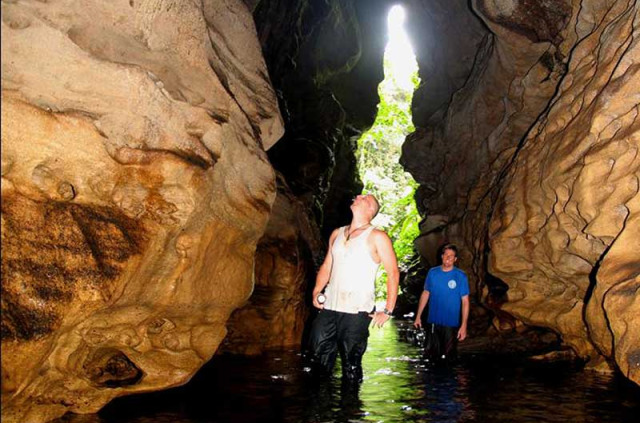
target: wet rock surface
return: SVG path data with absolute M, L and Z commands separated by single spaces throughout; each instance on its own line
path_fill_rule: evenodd
M 244 354 L 250 355 L 263 353 L 268 350 L 299 347 L 304 337 L 305 330 L 308 326 L 310 295 L 315 282 L 315 269 L 313 265 L 319 258 L 313 255 L 323 253 L 323 247 L 317 226 L 302 202 L 295 197 L 284 181 L 282 175 L 278 175 L 277 181 L 278 185 L 277 194 L 264 235 L 258 242 L 255 261 L 255 284 L 253 292 L 245 305 L 234 312 L 227 323 L 228 333 L 219 351 L 223 353 Z
M 284 129 L 249 11 L 241 2 L 206 2 L 201 4 L 178 2 L 40 2 L 18 1 L 2 3 L 2 420 L 8 422 L 44 422 L 68 412 L 92 413 L 117 396 L 167 388 L 185 383 L 214 354 L 225 335 L 228 315 L 247 300 L 253 289 L 253 265 L 257 243 L 262 236 L 275 196 L 275 178 L 265 150 L 277 141 Z
M 636 254 L 640 228 L 637 224 L 637 205 L 639 197 L 638 110 L 640 87 L 637 72 L 640 55 L 637 39 L 639 8 L 635 2 L 622 0 L 609 3 L 607 7 L 597 1 L 542 3 L 473 1 L 474 10 L 490 31 L 483 39 L 466 82 L 441 112 L 444 120 L 419 126 L 404 145 L 403 163 L 421 185 L 416 199 L 426 218 L 417 244 L 423 256 L 434 264 L 439 246 L 445 239 L 462 245 L 461 265 L 472 276 L 475 293 L 486 304 L 529 325 L 547 327 L 560 334 L 565 345 L 569 346 L 581 357 L 599 364 L 602 356 L 611 361 L 628 377 L 638 383 L 640 364 L 634 354 L 640 344 L 638 297 L 640 266 Z

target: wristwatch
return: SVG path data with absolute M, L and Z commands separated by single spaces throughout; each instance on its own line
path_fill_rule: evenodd
M 392 316 L 392 311 L 391 311 L 386 308 L 384 308 L 383 313 L 389 316 Z

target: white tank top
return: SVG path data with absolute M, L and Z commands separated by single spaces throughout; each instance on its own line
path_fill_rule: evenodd
M 331 249 L 332 259 L 332 268 L 329 282 L 325 292 L 326 300 L 323 307 L 330 310 L 348 313 L 371 312 L 375 304 L 375 279 L 379 264 L 374 262 L 367 244 L 367 239 L 375 227 L 371 226 L 365 230 L 358 236 L 347 241 L 344 233 L 346 227 L 341 227 Z

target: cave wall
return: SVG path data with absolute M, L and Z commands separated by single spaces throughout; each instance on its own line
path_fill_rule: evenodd
M 214 354 L 225 335 L 227 319 L 232 311 L 246 302 L 253 289 L 253 269 L 257 245 L 264 232 L 276 194 L 275 175 L 265 151 L 283 135 L 283 124 L 249 10 L 241 1 L 206 2 L 70 1 L 16 1 L 2 2 L 2 420 L 8 422 L 42 422 L 71 411 L 79 413 L 95 412 L 115 396 L 161 389 L 185 383 Z
M 414 50 L 418 64 L 421 83 L 414 93 L 412 104 L 412 116 L 415 127 L 426 127 L 430 121 L 435 122 L 441 120 L 452 95 L 462 87 L 469 76 L 477 53 L 484 38 L 488 36 L 489 32 L 485 25 L 470 11 L 467 0 L 434 0 L 430 1 L 413 0 L 405 2 L 404 7 L 408 10 L 406 25 Z
M 227 323 L 228 333 L 219 349 L 220 353 L 251 355 L 259 354 L 271 349 L 299 348 L 308 327 L 310 313 L 311 293 L 315 278 L 314 254 L 324 251 L 317 224 L 309 215 L 305 205 L 291 191 L 282 175 L 277 174 L 277 193 L 265 231 L 257 245 L 255 261 L 255 284 L 254 289 L 247 303 L 232 313 Z
M 378 102 L 377 87 L 384 77 L 382 64 L 384 48 L 386 44 L 386 15 L 393 2 L 385 0 L 364 0 L 304 1 L 263 0 L 255 2 L 253 11 L 266 62 L 277 94 L 287 130 L 284 136 L 268 154 L 275 169 L 283 174 L 292 191 L 306 206 L 326 239 L 335 227 L 348 223 L 350 219 L 349 205 L 353 196 L 361 192 L 362 185 L 357 174 L 355 152 L 357 138 L 374 122 Z
M 45 3 L 22 1 L 3 4 L 3 160 L 2 165 L 3 321 L 3 419 L 44 421 L 67 412 L 92 413 L 116 396 L 183 384 L 215 351 L 251 354 L 270 348 L 299 345 L 309 311 L 306 295 L 325 252 L 321 233 L 348 221 L 350 199 L 361 190 L 354 157 L 356 139 L 375 120 L 378 84 L 381 80 L 388 1 L 283 2 L 279 1 L 203 2 L 202 7 L 171 1 L 151 3 L 131 1 L 78 4 L 73 1 Z M 283 173 L 275 179 L 271 165 Z
M 562 81 L 545 114 L 540 117 L 525 141 L 505 181 L 490 228 L 491 250 L 490 271 L 509 283 L 511 300 L 502 308 L 528 322 L 537 322 L 557 329 L 582 356 L 591 356 L 594 345 L 598 353 L 613 359 L 620 370 L 633 381 L 640 382 L 640 264 L 637 251 L 640 228 L 637 222 L 638 216 L 640 165 L 640 122 L 638 118 L 640 95 L 638 27 L 640 23 L 639 5 L 629 2 L 616 2 L 606 11 L 594 4 L 583 8 L 574 26 L 577 37 L 568 65 L 567 75 Z M 508 250 L 513 257 L 508 264 L 501 260 Z M 515 204 L 521 204 L 520 211 L 510 209 Z M 600 22 L 596 27 L 585 24 L 592 21 Z M 533 172 L 539 172 L 540 177 L 530 178 Z
M 529 325 L 548 327 L 561 335 L 564 342 L 595 366 L 603 356 L 635 382 L 640 382 L 638 299 L 640 264 L 637 258 L 638 221 L 637 216 L 639 169 L 638 149 L 640 142 L 637 117 L 640 92 L 638 37 L 639 5 L 633 1 L 566 1 L 547 3 L 528 1 L 472 1 L 473 11 L 487 28 L 464 86 L 453 92 L 450 101 L 434 113 L 419 97 L 414 104 L 416 131 L 407 138 L 401 161 L 421 185 L 415 200 L 426 218 L 416 244 L 426 258 L 434 260 L 438 246 L 446 240 L 462 245 L 461 263 L 472 277 L 475 295 L 487 305 L 493 304 L 492 288 L 506 284 L 508 291 L 499 303 L 502 309 Z

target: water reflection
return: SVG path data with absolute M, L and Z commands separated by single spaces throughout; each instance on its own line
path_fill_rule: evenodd
M 407 322 L 397 322 L 380 329 L 372 329 L 368 350 L 363 359 L 365 379 L 361 385 L 343 385 L 338 364 L 334 379 L 317 379 L 304 370 L 301 356 L 295 352 L 270 353 L 258 358 L 234 357 L 217 357 L 200 371 L 187 386 L 153 394 L 125 397 L 115 400 L 97 415 L 79 416 L 69 415 L 59 419 L 57 423 L 145 423 L 282 422 L 301 423 L 340 422 L 382 422 L 389 423 L 414 422 L 635 422 L 640 414 L 640 389 L 621 378 L 580 371 L 566 366 L 512 362 L 504 359 L 473 357 L 463 357 L 458 364 L 448 367 L 435 367 L 424 361 L 419 348 L 406 340 Z
M 475 417 L 468 398 L 468 369 L 461 366 L 436 367 L 423 360 L 421 350 L 408 343 L 398 341 L 407 337 L 398 333 L 409 330 L 407 323 L 389 327 L 377 333 L 372 333 L 372 343 L 375 347 L 370 350 L 370 355 L 365 357 L 365 369 L 374 372 L 364 381 L 362 389 L 366 408 L 371 411 L 368 415 L 372 421 L 398 422 L 407 421 L 430 421 L 445 422 L 470 421 Z

